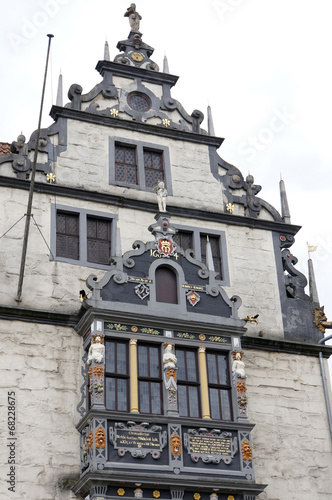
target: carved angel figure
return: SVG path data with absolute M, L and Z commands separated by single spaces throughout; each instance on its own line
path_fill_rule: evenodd
M 93 360 L 97 363 L 102 363 L 104 359 L 105 353 L 105 347 L 103 344 L 103 339 L 101 335 L 96 335 L 93 340 L 89 349 L 88 357 L 87 361 L 90 365 Z

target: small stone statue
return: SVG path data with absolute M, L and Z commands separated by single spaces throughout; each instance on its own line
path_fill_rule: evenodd
M 136 4 L 132 3 L 124 15 L 124 17 L 129 17 L 129 23 L 132 31 L 139 32 L 140 22 L 142 18 L 136 10 Z
M 168 195 L 168 194 L 163 181 L 158 180 L 157 186 L 154 187 L 154 191 L 156 192 L 157 196 L 159 212 L 166 212 L 166 199 Z
M 240 352 L 237 352 L 234 359 L 232 367 L 232 371 L 240 378 L 246 378 L 245 369 L 245 365 L 243 361 L 242 360 L 242 356 Z
M 314 323 L 319 330 L 323 333 L 325 333 L 325 329 L 331 329 L 332 327 L 332 322 L 327 321 L 327 317 L 325 314 L 324 310 L 324 306 L 320 307 L 315 307 L 313 311 L 314 317 Z
M 173 351 L 173 345 L 172 343 L 168 343 L 164 346 L 165 350 L 163 357 L 163 362 L 165 370 L 166 369 L 176 369 L 177 359 L 175 355 L 172 351 Z
M 89 365 L 93 361 L 97 363 L 102 363 L 104 359 L 105 353 L 105 347 L 103 344 L 103 339 L 101 335 L 96 335 L 93 339 L 93 341 L 89 349 L 88 357 L 87 361 Z

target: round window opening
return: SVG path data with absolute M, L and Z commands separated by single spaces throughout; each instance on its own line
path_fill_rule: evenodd
M 135 92 L 128 94 L 128 96 L 127 101 L 129 106 L 134 110 L 140 112 L 145 112 L 149 110 L 151 106 L 151 102 L 149 98 L 149 97 L 144 94 Z

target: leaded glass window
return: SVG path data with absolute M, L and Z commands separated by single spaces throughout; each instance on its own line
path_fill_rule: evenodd
M 129 373 L 128 350 L 128 343 L 124 342 L 107 340 L 106 343 L 105 370 L 106 374 L 105 381 L 106 405 L 106 409 L 127 412 L 129 405 Z
M 146 187 L 150 187 L 152 188 L 156 186 L 158 181 L 164 181 L 164 176 L 163 159 L 162 152 L 144 149 L 143 154 L 144 158 L 144 162 L 145 180 Z
M 187 417 L 194 417 L 198 418 L 201 416 L 199 392 L 199 375 L 197 361 L 197 354 L 195 350 L 186 350 L 178 348 L 176 350 L 178 371 L 177 372 L 178 390 L 179 412 L 180 416 Z
M 152 345 L 138 345 L 138 378 L 139 400 L 139 409 L 140 413 L 158 414 L 162 414 L 162 393 L 161 370 L 161 366 L 160 347 Z
M 115 144 L 115 175 L 116 181 L 124 183 L 137 185 L 138 183 L 137 169 L 136 148 L 131 146 L 127 146 L 119 144 Z
M 75 213 L 67 213 L 58 211 L 56 217 L 56 256 L 77 260 L 79 259 L 79 215 Z
M 96 263 L 108 265 L 110 261 L 111 245 L 111 222 L 107 220 L 100 219 L 93 217 L 87 217 L 87 261 Z
M 228 356 L 227 354 L 207 352 L 206 360 L 207 362 L 208 382 L 209 390 L 210 410 L 211 418 L 221 420 L 232 420 L 231 391 L 231 386 L 228 362 Z

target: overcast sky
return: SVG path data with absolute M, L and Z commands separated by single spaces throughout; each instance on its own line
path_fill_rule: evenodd
M 331 58 L 332 36 L 331 24 L 332 4 L 330 0 L 207 0 L 139 0 L 137 10 L 143 17 L 140 28 L 145 42 L 156 49 L 151 58 L 162 68 L 163 56 L 167 55 L 170 72 L 180 77 L 171 95 L 180 101 L 189 114 L 196 108 L 205 114 L 208 103 L 212 108 L 216 135 L 226 138 L 218 153 L 227 161 L 237 166 L 245 176 L 250 172 L 262 187 L 261 196 L 279 210 L 279 175 L 285 180 L 293 224 L 303 225 L 291 252 L 299 258 L 297 268 L 307 275 L 307 242 L 319 246 L 313 257 L 320 300 L 332 322 L 332 240 L 331 221 L 332 149 L 330 145 L 332 106 L 331 98 L 332 82 Z M 111 61 L 118 52 L 116 43 L 128 37 L 129 21 L 123 16 L 130 2 L 122 0 L 17 0 L 2 7 L 1 51 L 0 142 L 12 142 L 22 130 L 28 139 L 37 126 L 48 39 L 46 33 L 54 34 L 47 85 L 42 126 L 51 125 L 49 111 L 56 98 L 58 74 L 62 71 L 64 83 L 64 101 L 68 103 L 67 92 L 71 84 L 79 83 L 86 94 L 102 78 L 95 70 L 96 62 L 103 58 L 105 39 L 109 41 Z

